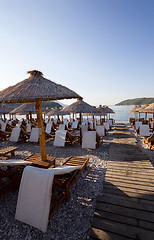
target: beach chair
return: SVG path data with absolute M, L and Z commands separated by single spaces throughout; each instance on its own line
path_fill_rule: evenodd
M 73 122 L 72 125 L 72 129 L 77 129 L 78 127 L 78 121 L 77 120 Z
M 65 130 L 65 124 L 59 124 L 59 130 L 63 130 L 61 131 Z
M 109 122 L 104 122 L 103 124 L 106 130 L 108 131 L 110 129 Z
M 149 125 L 147 124 L 142 124 L 139 129 L 139 133 L 140 135 L 145 137 L 149 137 L 150 135 Z
M 12 129 L 11 135 L 9 141 L 14 142 L 18 142 L 19 141 L 20 131 L 21 133 L 21 129 L 22 128 L 16 127 Z
M 49 134 L 51 133 L 52 126 L 52 122 L 48 123 L 47 123 L 45 131 L 48 135 Z
M 150 137 L 146 138 L 148 137 L 144 137 L 144 143 L 147 143 L 149 145 L 149 149 L 154 149 L 154 132 Z
M 11 154 L 11 156 L 15 156 L 15 151 L 19 149 L 18 147 L 8 146 L 10 147 L 7 147 L 0 149 L 0 156 L 5 156 L 9 154 Z
M 27 161 L 26 161 L 18 159 L 8 159 L 6 160 L 0 160 L 0 193 L 0 197 L 5 194 L 5 193 L 11 189 L 14 191 L 16 191 L 19 186 L 21 177 L 23 170 L 26 165 L 31 164 Z M 5 180 L 5 183 L 3 183 L 3 180 Z M 4 169 L 5 166 L 5 171 Z M 7 178 L 7 182 L 6 180 Z
M 141 125 L 142 127 L 142 121 L 135 121 L 135 131 L 138 135 L 139 133 L 139 129 Z
M 82 136 L 82 148 L 85 148 L 96 149 L 96 131 L 86 131 L 88 132 L 84 132 L 84 134 Z
M 74 184 L 82 170 L 86 168 L 88 159 L 78 158 L 73 157 L 68 159 L 63 165 L 55 168 L 49 169 L 42 169 L 34 167 L 27 166 L 24 170 L 22 177 L 19 191 L 17 204 L 15 217 L 16 219 L 32 226 L 40 230 L 45 233 L 47 230 L 48 221 L 50 209 L 50 204 L 52 204 L 50 218 L 64 200 L 69 200 L 70 190 L 73 184 Z M 59 196 L 59 191 L 57 190 L 61 190 L 62 195 Z
M 55 138 L 53 144 L 55 146 L 59 146 L 64 147 L 65 146 L 65 142 L 66 138 L 67 130 L 57 130 L 55 134 Z
M 1 130 L 4 131 L 6 130 L 7 122 L 2 122 L 1 125 Z
M 39 128 L 32 128 L 31 134 L 30 135 L 29 142 L 38 142 L 39 140 Z
M 27 131 L 26 129 L 27 133 L 31 133 L 31 123 L 27 123 Z
M 105 135 L 105 127 L 102 125 L 98 125 L 100 126 L 96 126 L 96 131 L 100 137 L 106 136 Z
M 0 130 L 0 140 L 8 140 L 10 138 L 11 134 L 11 132 L 4 131 Z

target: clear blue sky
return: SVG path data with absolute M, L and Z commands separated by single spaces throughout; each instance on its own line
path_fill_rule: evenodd
M 0 7 L 0 90 L 21 81 L 29 76 L 25 73 L 29 70 L 37 69 L 43 72 L 45 77 L 70 88 L 82 96 L 85 101 L 92 105 L 97 105 L 101 104 L 110 105 L 129 98 L 142 97 L 154 97 L 154 0 L 47 0 L 0 0 Z M 68 104 L 68 100 L 63 102 Z

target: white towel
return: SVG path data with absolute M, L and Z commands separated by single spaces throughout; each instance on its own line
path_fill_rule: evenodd
M 69 166 L 63 165 L 55 168 L 53 168 L 54 174 L 55 175 L 61 175 L 67 173 L 69 173 L 73 171 L 81 168 L 81 166 Z
M 31 163 L 29 160 L 29 162 L 24 160 L 18 159 L 8 159 L 6 160 L 0 160 L 0 166 L 8 166 L 23 165 L 27 165 Z
M 37 168 L 29 166 L 27 166 L 24 170 L 22 177 L 19 191 L 16 211 L 15 218 L 18 220 L 28 224 L 34 227 L 35 227 L 45 233 L 47 229 L 49 213 L 52 189 L 52 185 L 54 174 L 52 170 L 49 171 L 45 169 Z
M 52 186 L 54 174 L 56 175 L 68 173 L 81 168 L 81 166 L 65 166 L 61 166 L 56 168 L 50 169 L 43 169 L 29 166 L 25 167 L 22 177 L 19 191 L 16 211 L 15 218 L 18 220 L 37 228 L 43 232 L 46 232 L 47 229 L 51 198 L 52 190 Z

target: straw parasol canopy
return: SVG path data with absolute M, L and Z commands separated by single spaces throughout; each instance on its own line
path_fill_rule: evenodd
M 100 104 L 98 108 L 97 109 L 102 113 L 100 114 L 105 115 L 109 113 L 114 113 L 114 111 L 110 108 L 106 106 L 101 106 Z
M 148 105 L 145 109 L 144 108 L 145 112 L 150 113 L 154 113 L 154 103 L 150 104 L 149 103 L 149 107 Z
M 128 111 L 131 112 L 135 112 L 139 107 L 140 109 L 141 105 L 136 105 L 130 110 Z
M 54 116 L 57 115 L 55 116 L 62 115 L 60 111 L 62 109 L 58 107 L 54 107 L 56 108 L 53 108 L 49 111 L 48 112 L 46 115 L 49 117 L 52 116 Z
M 100 113 L 100 111 L 96 108 L 92 106 L 80 99 L 79 99 L 74 103 L 73 103 L 70 105 L 61 110 L 64 113 L 68 112 L 73 113 L 79 113 L 80 115 L 80 125 L 81 123 L 82 114 L 85 113 L 91 114 Z M 80 131 L 80 144 L 82 140 L 81 139 L 81 128 Z
M 51 81 L 43 77 L 43 76 L 42 72 L 35 70 L 34 70 L 26 72 L 30 74 L 30 77 L 20 82 L 13 86 L 11 86 L 7 88 L 2 91 L 0 91 L 0 102 L 10 103 L 29 102 L 34 102 L 38 99 L 40 99 L 44 101 L 53 100 L 67 99 L 76 98 L 81 98 L 78 94 L 66 87 Z
M 147 106 L 148 108 L 148 104 L 146 104 L 143 106 L 138 107 L 135 111 L 134 109 L 134 112 L 142 113 L 146 112 L 144 110 Z
M 35 108 L 35 103 L 23 103 L 22 105 L 18 106 L 18 107 L 13 109 L 10 113 L 10 114 L 14 114 L 21 115 L 29 114 L 30 111 L 33 115 L 34 114 L 37 112 Z M 47 110 L 43 109 L 41 110 L 44 112 Z
M 76 102 L 68 106 L 61 110 L 64 114 L 65 112 L 76 113 L 100 113 L 99 109 L 98 111 L 97 108 L 93 107 L 87 103 L 80 99 L 79 98 Z
M 13 109 L 5 106 L 0 106 L 0 115 L 3 114 L 9 114 L 11 111 Z
M 7 103 L 19 103 L 32 102 L 36 102 L 36 106 L 35 107 L 37 111 L 37 115 L 39 131 L 39 135 L 41 151 L 42 160 L 47 160 L 46 148 L 45 143 L 45 136 L 42 118 L 42 105 L 41 101 L 55 100 L 77 98 L 81 98 L 78 94 L 66 87 L 59 84 L 57 84 L 43 77 L 43 76 L 42 72 L 35 70 L 33 70 L 28 72 L 30 75 L 30 77 L 20 82 L 13 86 L 7 88 L 1 91 L 0 92 L 0 102 Z

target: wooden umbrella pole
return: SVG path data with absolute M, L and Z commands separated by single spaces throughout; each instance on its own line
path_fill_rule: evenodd
M 37 99 L 39 100 L 36 100 L 36 104 L 37 116 L 38 123 L 39 133 L 40 146 L 41 152 L 41 156 L 43 161 L 46 161 L 47 159 L 46 149 L 45 140 L 45 135 L 43 123 L 42 114 L 42 108 L 41 99 Z

